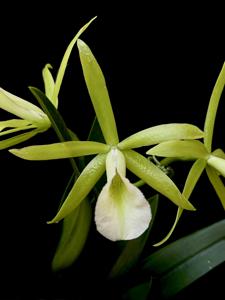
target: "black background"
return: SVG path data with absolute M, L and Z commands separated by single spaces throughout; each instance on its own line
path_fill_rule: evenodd
M 31 85 L 43 89 L 41 74 L 42 69 L 46 63 L 51 63 L 55 74 L 68 43 L 82 26 L 94 16 L 99 16 L 81 37 L 92 49 L 105 75 L 121 139 L 139 130 L 162 123 L 175 122 L 186 122 L 193 123 L 203 128 L 205 114 L 212 89 L 222 66 L 225 54 L 222 8 L 211 1 L 198 7 L 187 2 L 168 4 L 162 2 L 145 4 L 140 1 L 136 3 L 92 3 L 92 8 L 89 3 L 79 4 L 75 1 L 51 2 L 32 1 L 27 4 L 19 3 L 7 3 L 1 8 L 0 29 L 1 36 L 0 59 L 0 81 L 1 87 L 23 98 L 36 103 L 27 87 Z M 97 261 L 95 266 L 84 275 L 83 265 L 77 265 L 80 274 L 68 273 L 57 276 L 50 272 L 50 263 L 58 238 L 58 229 L 45 224 L 55 213 L 59 200 L 70 174 L 70 167 L 65 161 L 43 162 L 25 162 L 13 157 L 6 150 L 1 152 L 0 160 L 1 166 L 1 287 L 2 299 L 77 299 L 83 288 L 93 288 L 98 271 L 100 258 L 103 264 L 112 259 L 111 254 L 113 247 L 111 243 L 103 241 L 96 234 L 96 238 L 101 240 L 103 249 L 92 243 L 93 249 L 84 256 L 83 261 L 89 256 Z M 59 110 L 69 126 L 76 132 L 81 139 L 86 139 L 94 114 L 84 84 L 76 46 L 70 59 L 60 95 Z M 188 214 L 184 216 L 172 240 L 224 218 L 223 209 L 204 175 L 191 200 L 199 210 L 194 215 Z M 219 279 L 225 273 L 222 265 L 188 289 L 185 295 L 193 295 L 204 288 L 207 293 L 224 288 Z M 176 211 L 165 200 L 165 206 L 161 205 L 161 217 L 157 220 L 154 239 L 154 243 L 163 237 Z M 225 110 L 223 102 L 220 106 L 215 131 L 214 148 L 219 147 L 224 148 L 224 121 Z M 33 139 L 31 143 L 40 143 L 58 141 L 51 131 Z M 177 163 L 175 177 L 177 183 L 181 188 L 187 170 Z M 80 286 L 80 277 L 87 276 L 85 287 Z M 7 116 L 1 112 L 3 119 Z M 167 213 L 171 211 L 172 217 Z M 103 299 L 109 299 L 109 295 Z

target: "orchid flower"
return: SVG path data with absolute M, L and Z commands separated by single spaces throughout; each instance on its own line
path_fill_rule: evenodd
M 151 207 L 141 191 L 126 178 L 126 168 L 154 189 L 163 195 L 168 198 L 178 206 L 188 210 L 194 210 L 193 205 L 184 197 L 171 179 L 157 166 L 142 155 L 131 149 L 151 145 L 170 140 L 178 140 L 182 139 L 189 140 L 203 138 L 203 132 L 196 126 L 189 124 L 165 124 L 148 128 L 130 136 L 123 141 L 119 142 L 116 124 L 107 89 L 105 79 L 100 67 L 90 49 L 80 38 L 77 43 L 84 76 L 91 100 L 106 143 L 91 141 L 73 141 L 43 145 L 31 146 L 19 149 L 10 149 L 11 153 L 21 158 L 31 160 L 41 160 L 58 159 L 97 154 L 85 167 L 76 181 L 66 199 L 57 214 L 49 223 L 57 223 L 75 210 L 92 189 L 106 170 L 107 180 L 98 197 L 95 210 L 95 220 L 98 231 L 107 238 L 113 241 L 134 239 L 141 235 L 148 227 L 151 220 Z
M 22 142 L 27 140 L 39 133 L 46 131 L 51 125 L 50 121 L 48 117 L 40 108 L 33 104 L 1 88 L 0 89 L 0 108 L 20 118 L 18 119 L 13 119 L 4 121 L 0 121 L 0 136 L 4 136 L 8 134 L 16 133 L 21 131 L 25 132 L 15 136 L 11 137 L 7 139 L 0 141 L 0 149 L 5 149 Z M 42 71 L 45 89 L 45 93 L 48 98 L 53 104 L 58 109 L 58 96 L 68 61 L 72 50 L 80 35 L 82 34 L 95 18 L 92 18 L 89 22 L 82 27 L 75 36 L 67 48 L 63 58 L 59 69 L 57 75 L 55 82 L 50 71 L 51 65 L 47 64 Z
M 225 178 L 225 153 L 220 149 L 212 150 L 212 143 L 215 121 L 217 111 L 225 83 L 225 63 L 224 63 L 220 73 L 213 89 L 209 104 L 204 126 L 204 140 L 202 144 L 200 141 L 171 141 L 166 141 L 159 144 L 150 149 L 146 154 L 178 159 L 193 160 L 195 161 L 187 177 L 182 194 L 187 198 L 188 200 L 203 171 L 206 170 L 207 175 L 219 198 L 224 209 L 225 209 L 225 187 L 220 177 L 221 175 Z M 172 234 L 183 212 L 183 208 L 179 206 L 174 224 L 169 232 L 164 239 L 155 245 L 160 245 L 166 241 Z

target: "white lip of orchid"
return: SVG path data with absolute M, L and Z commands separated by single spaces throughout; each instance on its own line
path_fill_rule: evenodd
M 108 154 L 107 153 L 106 163 L 107 183 L 103 188 L 97 200 L 95 211 L 95 220 L 98 231 L 104 236 L 112 241 L 123 240 L 128 240 L 136 238 L 142 234 L 148 227 L 151 220 L 151 209 L 149 204 L 140 190 L 136 187 L 125 177 L 126 169 L 126 164 L 124 154 L 116 148 L 112 148 Z

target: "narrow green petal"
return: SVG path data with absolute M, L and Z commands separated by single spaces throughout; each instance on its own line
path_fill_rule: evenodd
M 53 68 L 52 67 L 50 64 L 46 64 L 42 71 L 43 81 L 44 81 L 45 93 L 48 99 L 52 101 L 53 105 L 57 108 L 58 108 L 58 97 L 54 97 L 53 99 L 53 95 L 55 84 L 53 77 L 49 69 Z
M 59 159 L 75 157 L 100 153 L 104 153 L 109 152 L 110 146 L 101 143 L 88 141 L 70 141 L 66 142 L 56 143 L 45 145 L 30 146 L 19 149 L 14 149 L 8 150 L 13 154 L 21 158 L 28 160 L 46 160 Z
M 53 103 L 57 103 L 57 99 L 60 89 L 65 72 L 68 62 L 70 55 L 75 44 L 80 36 L 94 20 L 97 17 L 94 17 L 86 24 L 80 29 L 68 46 L 64 55 L 58 71 L 53 94 L 52 99 L 51 99 Z
M 207 161 L 208 165 L 209 165 L 217 170 L 221 175 L 225 177 L 225 159 L 220 158 L 213 155 L 210 155 Z
M 205 136 L 204 139 L 204 143 L 208 151 L 211 152 L 212 145 L 212 141 L 214 128 L 215 120 L 219 103 L 221 96 L 225 83 L 225 63 L 224 63 L 221 70 L 214 87 L 211 96 L 206 116 L 204 127 Z
M 1 88 L 0 89 L 0 108 L 17 116 L 30 122 L 40 124 L 38 123 L 43 123 L 48 122 L 48 118 L 47 117 L 41 109 L 29 102 L 6 91 Z
M 162 194 L 168 198 L 177 205 L 185 209 L 191 210 L 195 210 L 192 204 L 182 195 L 177 187 L 174 183 L 168 176 L 149 160 L 140 154 L 135 151 L 131 150 L 126 150 L 122 152 L 125 156 L 128 169 L 157 191 Z
M 101 69 L 91 51 L 89 47 L 82 41 L 78 40 L 77 44 L 79 50 L 80 58 L 83 70 L 84 76 L 91 100 L 94 107 L 97 118 L 105 139 L 108 144 L 115 145 L 119 143 L 117 130 L 113 112 L 110 101 L 108 93 L 104 76 Z
M 113 241 L 134 239 L 140 236 L 148 227 L 151 220 L 151 209 L 149 204 L 140 190 L 128 181 L 129 180 L 118 173 L 116 173 L 114 177 L 104 186 L 97 200 L 95 211 L 95 220 L 98 231 L 105 237 Z
M 23 127 L 27 126 L 31 124 L 29 121 L 20 119 L 10 119 L 12 120 L 0 121 L 0 131 L 4 130 L 6 128 L 14 128 Z
M 74 185 L 67 197 L 65 201 L 57 214 L 49 223 L 57 223 L 71 213 L 81 202 L 89 193 L 103 174 L 105 170 L 105 166 L 106 154 L 99 154 L 93 159 L 91 161 L 85 168 L 80 175 Z
M 39 134 L 39 130 L 33 130 L 13 137 L 2 141 L 0 141 L 0 150 L 2 150 L 10 147 L 25 141 L 31 138 L 37 134 L 38 132 Z
M 215 150 L 211 153 L 211 154 L 215 156 L 219 157 L 223 159 L 225 159 L 225 154 L 223 150 L 219 148 Z
M 86 198 L 75 210 L 63 220 L 63 225 L 61 237 L 55 254 L 52 263 L 52 267 L 53 271 L 58 271 L 65 268 L 69 267 L 77 259 L 81 252 L 84 246 L 89 230 L 91 222 L 91 211 L 90 206 Z
M 155 243 L 153 246 L 157 247 L 160 246 L 166 242 L 171 236 L 174 231 L 181 216 L 183 211 L 183 208 L 179 207 L 177 209 L 176 217 L 174 222 L 170 230 L 166 236 L 159 242 Z
M 203 137 L 203 132 L 197 127 L 193 125 L 189 124 L 184 124 L 172 123 L 170 124 L 164 124 L 155 126 L 138 132 L 132 135 L 119 143 L 118 146 L 121 149 L 127 149 L 136 148 L 144 146 L 147 146 L 160 143 L 166 141 L 170 140 L 189 139 L 195 139 Z
M 218 175 L 217 174 L 215 170 L 211 167 L 207 166 L 206 169 L 207 174 L 210 181 L 215 190 L 217 195 L 219 198 L 224 209 L 225 209 L 225 187 L 222 181 Z
M 188 200 L 201 175 L 204 170 L 206 165 L 206 161 L 203 159 L 197 159 L 199 160 L 195 161 L 190 170 L 188 174 L 182 194 L 187 198 Z M 183 211 L 183 208 L 179 207 L 178 208 L 176 216 L 174 223 L 172 227 L 166 236 L 159 242 L 153 245 L 155 246 L 159 246 L 166 242 L 171 236 L 174 231 L 181 216 Z
M 13 128 L 14 129 L 9 129 L 2 132 L 0 132 L 0 136 L 4 136 L 5 135 L 14 133 L 20 131 L 28 130 L 33 129 L 38 127 L 34 125 L 26 125 L 28 126 Z
M 161 143 L 152 148 L 148 151 L 147 152 L 148 155 L 153 155 L 165 157 L 173 157 L 187 159 L 196 159 L 200 158 L 207 159 L 209 155 L 204 145 L 199 141 L 194 140 L 190 141 L 186 141 L 172 140 L 174 141 L 169 141 Z

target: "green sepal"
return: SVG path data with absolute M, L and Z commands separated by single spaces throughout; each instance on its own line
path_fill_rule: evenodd
M 214 189 L 222 204 L 224 209 L 225 209 L 225 187 L 222 181 L 218 175 L 215 169 L 209 166 L 207 166 L 206 169 L 207 174 L 209 179 L 211 183 L 214 188 Z
M 46 64 L 42 71 L 42 75 L 44 83 L 45 91 L 45 93 L 47 97 L 53 104 L 57 109 L 58 107 L 58 97 L 54 97 L 53 99 L 53 95 L 55 84 L 53 77 L 49 69 L 52 69 L 52 66 L 50 64 Z
M 51 144 L 43 145 L 30 146 L 19 149 L 10 149 L 9 151 L 13 154 L 23 159 L 30 160 L 45 160 L 62 159 L 75 157 L 79 157 L 81 156 L 108 152 L 110 150 L 110 146 L 105 144 L 89 141 L 66 141 L 68 142 L 55 143 Z
M 225 63 L 224 63 L 221 70 L 214 87 L 211 95 L 206 116 L 204 127 L 205 136 L 204 137 L 204 142 L 205 146 L 209 153 L 210 152 L 211 152 L 214 127 L 217 111 L 222 92 L 225 84 Z
M 177 187 L 174 183 L 166 174 L 150 161 L 146 158 L 140 154 L 135 151 L 131 150 L 124 150 L 123 153 L 125 155 L 127 167 L 128 169 L 154 189 L 160 193 L 168 198 L 177 205 L 185 209 L 190 210 L 195 210 L 192 204 L 182 195 Z
M 170 140 L 191 139 L 203 138 L 203 132 L 197 127 L 193 125 L 189 124 L 184 124 L 172 123 L 170 124 L 165 124 L 154 126 L 138 132 L 130 136 L 124 140 L 119 143 L 118 146 L 121 150 L 126 149 L 136 148 L 144 146 L 148 146 L 156 144 Z
M 62 82 L 65 72 L 68 62 L 69 58 L 75 44 L 80 36 L 88 27 L 96 18 L 97 17 L 94 17 L 86 24 L 81 28 L 72 40 L 68 46 L 62 60 L 57 74 L 54 90 L 52 97 L 52 99 L 51 99 L 53 103 L 56 103 Z
M 90 49 L 83 41 L 79 39 L 77 43 L 78 48 L 82 67 L 84 76 L 91 100 L 95 110 L 96 115 L 104 137 L 107 144 L 114 145 L 119 144 L 118 135 L 115 121 L 114 116 L 109 97 L 104 76 L 101 69 L 96 60 Z
M 53 219 L 49 223 L 57 223 L 71 213 L 74 209 L 78 207 L 82 201 L 89 193 L 99 179 L 103 174 L 105 170 L 105 166 L 106 154 L 99 154 L 94 158 L 90 162 L 84 169 L 76 181 L 65 201 L 62 205 L 59 211 Z
M 187 177 L 183 191 L 183 195 L 187 198 L 188 200 L 201 175 L 204 170 L 206 165 L 206 161 L 203 159 L 199 159 L 195 161 L 190 170 Z M 159 242 L 156 243 L 152 246 L 160 246 L 163 244 L 170 238 L 174 231 L 183 212 L 183 208 L 179 207 L 178 207 L 176 215 L 175 220 L 170 230 L 166 236 Z
M 204 144 L 199 141 L 193 140 L 189 141 L 171 140 L 172 141 L 167 141 L 159 144 L 155 146 L 145 153 L 149 155 L 153 155 L 165 157 L 173 157 L 187 159 L 199 159 L 197 158 L 207 159 L 209 155 L 204 145 Z
M 58 271 L 65 268 L 70 267 L 79 256 L 83 248 L 87 238 L 91 222 L 91 211 L 90 206 L 86 198 L 72 213 L 65 217 L 63 221 L 61 237 L 54 256 L 52 263 L 52 271 Z

